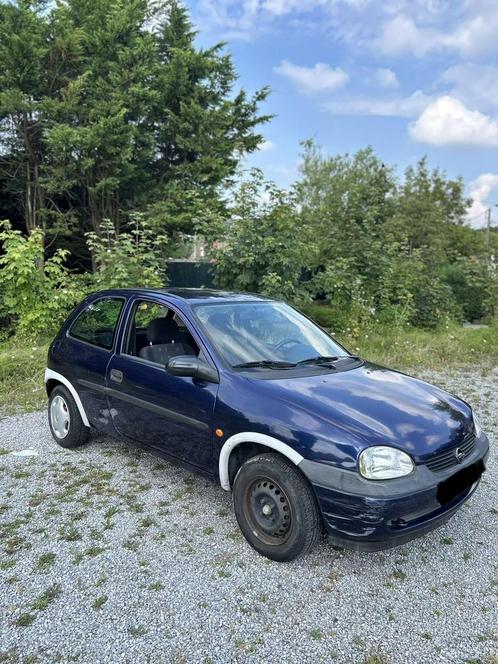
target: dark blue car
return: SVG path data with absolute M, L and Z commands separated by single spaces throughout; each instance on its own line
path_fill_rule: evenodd
M 92 429 L 129 439 L 188 464 L 214 478 L 226 491 L 232 490 L 236 517 L 246 539 L 259 553 L 278 561 L 290 560 L 311 549 L 325 528 L 335 543 L 360 550 L 374 550 L 401 544 L 444 523 L 474 492 L 484 471 L 489 445 L 469 404 L 430 384 L 376 365 L 351 354 L 312 321 L 287 304 L 252 295 L 201 290 L 118 289 L 93 293 L 73 311 L 50 346 L 46 376 L 49 422 L 56 442 L 69 449 L 84 443 Z

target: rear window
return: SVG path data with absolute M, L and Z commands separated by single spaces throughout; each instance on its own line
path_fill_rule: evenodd
M 70 336 L 74 338 L 108 350 L 113 347 L 114 340 L 117 324 L 124 302 L 123 298 L 102 298 L 91 303 L 85 308 L 72 325 L 69 332 Z

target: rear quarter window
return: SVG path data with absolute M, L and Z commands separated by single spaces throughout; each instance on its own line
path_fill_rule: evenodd
M 72 325 L 69 331 L 69 335 L 74 338 L 108 350 L 110 350 L 113 346 L 115 334 L 119 317 L 124 305 L 124 299 L 120 298 L 102 298 L 91 303 L 82 311 Z

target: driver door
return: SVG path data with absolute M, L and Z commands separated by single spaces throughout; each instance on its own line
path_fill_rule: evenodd
M 132 306 L 121 351 L 114 355 L 107 368 L 107 390 L 109 406 L 115 428 L 121 434 L 206 470 L 212 471 L 213 437 L 213 416 L 218 384 L 209 383 L 188 377 L 171 376 L 164 365 L 142 358 L 140 352 L 148 342 L 146 333 L 152 321 L 162 317 L 174 318 L 178 325 L 178 335 L 197 355 L 201 353 L 200 348 L 190 329 L 177 311 L 151 299 L 137 299 Z

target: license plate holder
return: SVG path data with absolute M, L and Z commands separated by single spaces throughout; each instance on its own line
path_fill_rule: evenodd
M 480 478 L 485 469 L 484 462 L 481 460 L 461 470 L 439 484 L 437 492 L 437 500 L 443 505 L 448 503 L 461 494 L 469 490 Z

